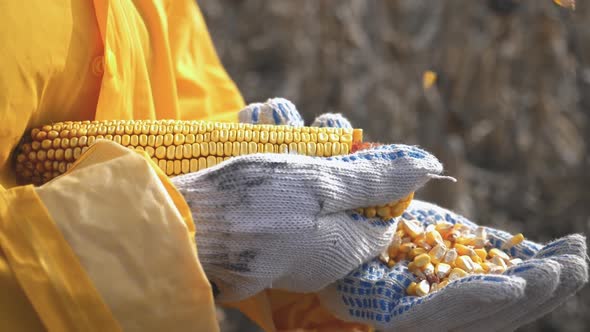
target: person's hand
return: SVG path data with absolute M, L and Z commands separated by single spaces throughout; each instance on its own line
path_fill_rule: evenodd
M 294 104 L 288 100 L 283 98 L 272 98 L 263 103 L 251 103 L 239 112 L 238 116 L 241 123 L 280 125 L 286 125 L 298 127 L 304 125 L 304 121 Z M 317 117 L 310 126 L 317 127 L 352 128 L 352 126 L 348 119 L 338 113 L 324 113 Z
M 395 229 L 393 220 L 359 219 L 353 209 L 384 204 L 405 197 L 442 172 L 442 166 L 435 157 L 415 147 L 403 145 L 389 145 L 345 156 L 326 158 L 317 158 L 288 154 L 259 154 L 239 156 L 200 172 L 178 176 L 172 180 L 190 206 L 196 227 L 196 240 L 199 258 L 207 276 L 218 289 L 218 299 L 222 301 L 241 300 L 269 287 L 301 292 L 316 291 L 344 276 L 353 269 L 377 254 L 386 247 Z
M 378 254 L 388 243 L 394 231 L 392 220 L 384 221 L 378 218 L 360 221 L 352 210 L 356 208 L 379 205 L 405 197 L 442 172 L 442 166 L 435 157 L 418 148 L 404 145 L 389 145 L 347 156 L 322 158 L 283 154 L 258 154 L 237 157 L 201 172 L 176 177 L 172 180 L 190 206 L 197 229 L 196 236 L 199 258 L 208 277 L 216 289 L 217 299 L 221 301 L 234 301 L 249 297 L 268 287 L 298 292 L 316 291 L 344 276 L 363 262 Z M 293 104 L 284 99 L 276 98 L 263 103 L 250 104 L 238 115 L 243 123 L 303 125 L 303 121 Z
M 363 264 L 345 277 L 327 287 L 319 293 L 322 304 L 338 317 L 344 320 L 365 323 L 385 331 L 449 331 L 511 331 L 552 311 L 582 287 L 588 280 L 588 269 L 585 237 L 573 234 L 544 245 L 526 241 L 510 249 L 510 255 L 523 259 L 523 263 L 510 268 L 503 275 L 472 275 L 452 282 L 444 288 L 424 297 L 406 296 L 406 287 L 416 278 L 408 270 L 406 264 L 401 262 L 390 268 L 376 259 Z M 425 225 L 434 223 L 438 220 L 445 220 L 452 223 L 461 223 L 474 228 L 478 226 L 465 218 L 450 211 L 431 204 L 414 200 L 404 214 L 396 219 L 396 223 L 401 219 L 417 219 Z M 499 249 L 512 235 L 496 229 L 486 228 L 491 244 Z

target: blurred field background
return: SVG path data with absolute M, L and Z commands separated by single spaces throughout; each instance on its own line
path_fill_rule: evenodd
M 542 242 L 570 233 L 590 233 L 590 34 L 590 5 L 580 0 L 575 11 L 558 7 L 550 0 L 471 0 L 390 0 L 199 0 L 215 44 L 225 66 L 248 102 L 263 101 L 270 97 L 281 96 L 293 100 L 308 123 L 323 112 L 342 112 L 357 127 L 364 128 L 366 140 L 417 144 L 434 153 L 444 162 L 447 174 L 459 179 L 458 183 L 432 182 L 418 195 L 464 214 L 479 223 L 525 234 L 530 239 Z M 590 329 L 590 288 L 586 287 L 551 314 L 519 331 L 582 331 Z M 245 331 L 250 330 L 232 313 L 227 313 L 224 331 Z M 437 84 L 425 91 L 422 86 L 422 73 L 428 70 L 438 73 Z

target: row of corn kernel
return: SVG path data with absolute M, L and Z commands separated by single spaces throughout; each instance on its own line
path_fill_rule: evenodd
M 349 153 L 348 143 L 313 143 L 311 142 L 305 143 L 304 142 L 278 145 L 269 143 L 241 142 L 227 142 L 223 143 L 219 142 L 197 143 L 154 147 L 152 146 L 139 146 L 124 144 L 123 145 L 147 152 L 150 157 L 155 157 L 161 159 L 182 159 L 189 158 L 206 157 L 210 155 L 222 157 L 229 156 L 236 156 L 260 152 L 275 153 L 297 153 L 312 156 L 322 156 L 327 157 Z M 73 161 L 78 159 L 80 155 L 88 149 L 86 145 L 86 138 L 84 138 L 84 146 L 80 146 L 63 148 L 52 148 L 54 147 L 40 149 L 28 148 L 38 142 L 23 145 L 23 151 L 17 155 L 17 159 L 18 163 L 22 163 L 28 160 L 32 162 L 38 161 L 43 162 L 47 160 L 66 161 Z M 95 137 L 89 138 L 90 144 L 94 143 Z
M 31 135 L 33 139 L 41 140 L 47 138 L 104 135 L 108 133 L 135 135 L 143 134 L 162 135 L 170 133 L 193 134 L 204 134 L 215 130 L 238 131 L 245 130 L 269 132 L 316 133 L 320 133 L 335 134 L 339 135 L 348 134 L 352 135 L 355 130 L 350 128 L 312 127 L 301 127 L 266 125 L 258 125 L 243 123 L 225 123 L 219 122 L 197 121 L 157 120 L 112 120 L 110 121 L 98 121 L 60 122 L 33 129 Z
M 490 246 L 485 228 L 479 227 L 474 230 L 467 226 L 460 224 L 454 224 L 444 221 L 424 227 L 416 220 L 401 219 L 391 244 L 379 257 L 385 263 L 391 266 L 403 260 L 409 260 L 408 268 L 417 278 L 419 282 L 412 282 L 407 290 L 408 295 L 423 296 L 439 290 L 452 281 L 471 274 L 501 274 L 509 267 L 521 263 L 520 259 L 511 257 L 504 251 L 522 242 L 524 238 L 522 234 L 517 234 L 507 241 L 501 250 Z
M 380 205 L 376 206 L 356 209 L 358 213 L 363 215 L 368 218 L 372 218 L 378 216 L 383 219 L 386 220 L 396 217 L 402 214 L 411 202 L 414 196 L 414 191 L 407 196 L 395 201 L 393 201 L 384 205 Z
M 127 147 L 146 152 L 152 158 L 172 160 L 179 160 L 203 157 L 223 157 L 236 156 L 260 152 L 273 153 L 298 153 L 313 156 L 322 156 L 326 157 L 348 153 L 348 145 L 344 143 L 307 143 L 274 145 L 269 143 L 265 144 L 260 143 L 234 142 L 219 143 L 213 142 L 206 143 L 199 143 L 153 147 L 149 146 L 127 146 Z M 72 162 L 78 159 L 89 148 L 86 146 L 82 147 L 78 146 L 74 148 L 41 149 L 37 151 L 23 152 L 17 155 L 17 172 L 25 168 L 31 170 L 37 169 L 41 172 L 59 169 L 55 166 L 63 161 Z
M 232 130 L 228 132 L 224 130 L 219 131 L 215 130 L 213 132 L 202 134 L 178 134 L 148 135 L 144 134 L 136 135 L 100 134 L 94 135 L 66 137 L 52 137 L 58 134 L 43 138 L 39 137 L 39 132 L 30 144 L 23 145 L 23 152 L 28 153 L 32 151 L 62 148 L 71 148 L 89 146 L 93 144 L 96 139 L 105 139 L 114 141 L 119 144 L 126 146 L 130 145 L 135 146 L 148 146 L 155 147 L 199 143 L 207 143 L 212 142 L 225 144 L 226 143 L 259 143 L 264 144 L 268 143 L 280 145 L 301 147 L 308 143 L 313 143 L 330 145 L 332 144 L 338 148 L 343 145 L 347 145 L 346 148 L 347 153 L 352 140 L 352 135 L 346 134 L 341 135 L 322 133 L 294 133 L 288 132 L 236 131 Z

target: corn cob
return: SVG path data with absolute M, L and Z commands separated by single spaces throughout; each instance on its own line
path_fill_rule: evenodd
M 378 258 L 390 267 L 403 260 L 409 260 L 408 270 L 416 276 L 418 282 L 412 282 L 406 289 L 407 294 L 413 296 L 423 296 L 437 291 L 443 288 L 452 281 L 473 274 L 501 274 L 509 267 L 522 263 L 521 259 L 513 258 L 507 253 L 500 249 L 492 248 L 487 240 L 486 228 L 480 227 L 474 230 L 461 224 L 454 224 L 444 221 L 424 227 L 417 220 L 401 219 L 390 246 Z M 507 249 L 519 244 L 525 239 L 521 233 L 515 235 L 505 243 L 502 249 Z
M 362 139 L 362 130 L 346 128 L 312 127 L 299 127 L 198 121 L 160 120 L 115 120 L 111 121 L 99 121 L 61 122 L 32 129 L 29 135 L 25 136 L 16 153 L 16 172 L 19 182 L 40 185 L 64 173 L 71 168 L 74 162 L 98 139 L 111 140 L 133 150 L 145 151 L 154 162 L 169 176 L 174 176 L 198 171 L 215 165 L 234 156 L 257 153 L 297 153 L 310 156 L 328 157 L 348 154 L 357 150 Z M 360 209 L 363 214 L 372 217 L 378 215 L 385 219 L 401 215 L 413 197 L 413 192 L 409 196 L 382 206 Z

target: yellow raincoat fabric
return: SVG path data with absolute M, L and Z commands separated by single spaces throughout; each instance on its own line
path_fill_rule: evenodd
M 194 241 L 195 228 L 187 205 L 165 175 L 147 157 L 106 141 L 95 144 L 66 174 L 39 188 L 28 185 L 17 186 L 12 166 L 12 152 L 25 132 L 30 128 L 57 121 L 98 119 L 204 119 L 216 121 L 237 121 L 237 111 L 245 105 L 241 95 L 219 62 L 201 14 L 193 0 L 32 0 L 0 2 L 0 36 L 3 44 L 0 56 L 0 231 L 0 331 L 214 331 L 218 330 L 211 289 L 198 259 Z M 318 331 L 366 329 L 338 321 L 322 309 L 314 294 L 303 295 L 266 291 L 235 305 L 267 331 L 301 328 Z

